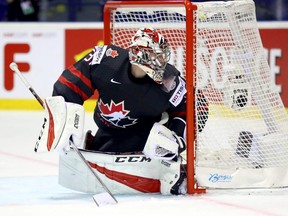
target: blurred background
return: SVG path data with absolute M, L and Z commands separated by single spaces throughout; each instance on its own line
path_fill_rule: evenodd
M 107 0 L 0 0 L 0 95 L 0 109 L 21 110 L 25 109 L 30 110 L 43 110 L 31 94 L 9 68 L 9 64 L 13 61 L 20 64 L 21 72 L 25 73 L 26 78 L 33 84 L 33 86 L 42 97 L 46 97 L 51 95 L 52 87 L 59 75 L 64 69 L 83 57 L 96 45 L 103 45 L 103 8 Z M 261 38 L 271 71 L 271 79 L 275 84 L 275 88 L 282 98 L 284 104 L 288 109 L 288 45 L 287 41 L 288 35 L 288 0 L 254 0 L 256 7 L 256 12 Z M 93 111 L 95 104 L 94 100 L 88 100 L 86 110 Z M 191 0 L 195 2 L 204 2 L 209 0 Z M 45 85 L 41 84 L 45 79 Z M 96 95 L 91 99 L 97 99 Z
M 11 22 L 24 21 L 56 22 L 89 22 L 102 21 L 103 19 L 102 13 L 104 4 L 105 4 L 106 0 L 28 0 L 0 0 L 0 21 L 7 21 Z M 256 13 L 258 21 L 284 21 L 288 20 L 288 0 L 254 0 L 256 7 Z M 21 11 L 21 7 L 26 9 L 26 14 L 25 17 Z M 194 0 L 194 2 L 199 2 L 202 0 Z

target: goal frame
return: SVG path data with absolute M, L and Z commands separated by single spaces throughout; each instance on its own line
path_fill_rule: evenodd
M 180 6 L 185 8 L 186 14 L 186 73 L 187 103 L 187 128 L 186 132 L 187 140 L 187 194 L 198 194 L 205 193 L 207 189 L 198 187 L 197 183 L 194 176 L 195 174 L 195 147 L 194 145 L 195 135 L 194 131 L 196 130 L 195 125 L 195 107 L 190 105 L 194 103 L 195 98 L 194 95 L 194 78 L 196 71 L 196 61 L 195 56 L 196 50 L 196 28 L 195 23 L 193 20 L 193 14 L 196 9 L 197 11 L 197 6 L 188 0 L 184 0 L 142 1 L 129 1 L 107 1 L 104 7 L 103 15 L 104 25 L 104 44 L 111 44 L 111 39 L 110 30 L 112 26 L 110 19 L 111 12 L 117 8 L 126 7 L 137 7 L 141 6 L 142 8 L 161 7 L 173 7 Z

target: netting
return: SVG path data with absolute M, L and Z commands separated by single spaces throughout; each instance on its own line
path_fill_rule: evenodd
M 203 132 L 197 134 L 197 152 L 196 163 L 200 173 L 201 168 L 208 168 L 210 178 L 204 179 L 205 184 L 213 186 L 212 176 L 216 173 L 223 178 L 215 185 L 223 187 L 240 187 L 240 185 L 252 187 L 262 187 L 261 181 L 267 180 L 272 173 L 262 174 L 267 170 L 282 167 L 286 171 L 288 163 L 288 157 L 287 114 L 280 97 L 271 78 L 270 70 L 264 52 L 256 21 L 254 2 L 229 3 L 225 6 L 213 4 L 199 5 L 199 9 L 196 13 L 198 25 L 197 32 L 197 59 L 196 88 L 202 90 L 207 99 L 209 106 L 209 119 Z M 233 180 L 235 174 L 243 172 L 243 179 L 248 176 L 256 179 L 255 182 L 242 180 L 241 184 L 230 184 Z M 212 169 L 214 173 L 210 174 Z
M 157 29 L 158 32 L 164 35 L 167 39 L 172 50 L 170 61 L 173 65 L 175 65 L 180 72 L 185 76 L 185 51 L 186 31 L 185 27 L 186 21 L 185 12 L 184 8 L 159 8 L 151 9 L 123 8 L 119 8 L 111 13 L 111 20 L 114 20 L 112 26 L 113 31 L 111 31 L 111 44 L 118 45 L 125 49 L 128 49 L 132 37 L 140 27 L 151 27 Z
M 122 7 L 111 11 L 111 43 L 128 49 L 132 35 L 141 27 L 154 27 L 167 38 L 172 49 L 172 55 L 170 61 L 181 72 L 183 77 L 193 71 L 186 71 L 186 55 L 194 55 L 196 70 L 194 77 L 195 92 L 201 92 L 207 100 L 209 111 L 208 120 L 203 127 L 203 119 L 207 117 L 198 111 L 208 107 L 196 107 L 195 120 L 199 128 L 204 128 L 201 132 L 195 130 L 195 145 L 196 155 L 195 164 L 197 180 L 200 186 L 220 188 L 279 187 L 288 186 L 288 122 L 287 113 L 273 82 L 259 33 L 255 12 L 255 6 L 253 0 L 244 0 L 240 1 L 220 2 L 211 2 L 197 3 L 198 8 L 193 14 L 196 27 L 196 38 L 194 53 L 186 53 L 186 38 L 194 38 L 186 36 L 186 14 L 185 7 L 156 7 L 152 8 Z M 199 106 L 206 103 L 194 103 Z M 197 93 L 194 98 L 197 102 Z

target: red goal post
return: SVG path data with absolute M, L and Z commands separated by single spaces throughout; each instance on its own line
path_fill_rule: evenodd
M 181 45 L 186 47 L 184 56 L 186 68 L 182 68 L 186 71 L 180 71 L 185 75 L 187 84 L 187 104 L 194 104 L 194 99 L 193 76 L 195 70 L 194 57 L 193 53 L 195 48 L 194 44 L 193 44 L 195 40 L 194 25 L 192 25 L 193 21 L 193 11 L 196 10 L 197 6 L 186 0 L 176 0 L 168 1 L 170 0 L 162 1 L 107 1 L 105 5 L 104 12 L 104 44 L 112 44 L 119 45 L 125 48 L 129 45 L 130 40 L 133 34 L 136 32 L 137 28 L 145 27 L 145 24 L 139 20 L 140 21 L 139 25 L 135 24 L 135 26 L 124 36 L 125 43 L 117 41 L 115 34 L 114 25 L 112 15 L 114 10 L 121 8 L 141 8 L 142 10 L 146 10 L 150 8 L 182 8 L 186 13 L 186 20 L 185 25 L 182 32 L 184 35 L 184 39 Z M 187 106 L 187 165 L 188 193 L 191 194 L 198 193 L 202 193 L 206 189 L 198 188 L 196 182 L 194 182 L 194 159 L 195 155 L 194 148 L 194 106 Z M 164 28 L 161 27 L 161 23 L 157 23 L 159 24 L 153 28 Z M 172 43 L 173 48 L 177 49 L 177 44 Z M 170 46 L 172 41 L 164 34 L 168 39 Z M 190 73 L 185 72 L 190 70 Z M 163 22 L 162 25 L 165 25 Z

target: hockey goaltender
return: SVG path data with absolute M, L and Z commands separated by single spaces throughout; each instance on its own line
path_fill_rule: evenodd
M 43 148 L 49 151 L 56 150 L 60 151 L 59 178 L 59 183 L 64 186 L 79 191 L 97 193 L 104 190 L 83 164 L 71 146 L 71 142 L 76 145 L 88 163 L 100 177 L 107 187 L 115 194 L 158 193 L 165 195 L 174 194 L 174 195 L 185 194 L 187 190 L 185 163 L 181 155 L 186 149 L 185 138 L 186 130 L 186 85 L 178 70 L 168 62 L 170 57 L 170 49 L 169 44 L 162 34 L 151 28 L 141 28 L 133 36 L 128 50 L 113 45 L 97 46 L 87 55 L 76 63 L 65 69 L 54 85 L 53 96 L 44 100 L 45 113 L 44 120 L 36 146 L 39 150 Z M 98 129 L 94 136 L 91 131 L 84 132 L 84 113 L 83 103 L 93 95 L 96 90 L 99 95 L 94 112 L 94 120 Z M 204 127 L 208 117 L 208 109 L 201 108 L 201 117 L 198 121 L 198 130 L 201 131 Z M 198 103 L 204 108 L 207 102 L 201 92 L 197 92 Z

